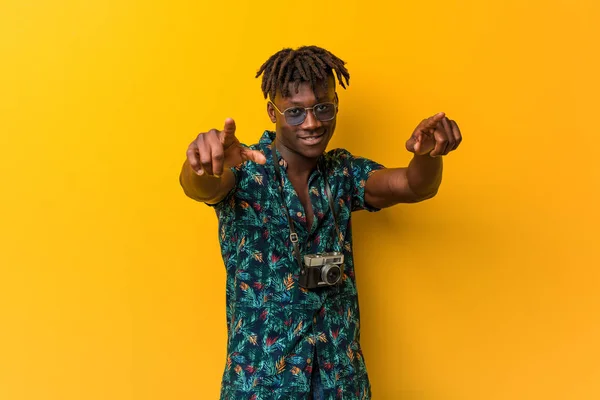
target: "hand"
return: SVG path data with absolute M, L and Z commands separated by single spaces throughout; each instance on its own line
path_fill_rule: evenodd
M 442 112 L 422 121 L 417 127 L 410 138 L 406 143 L 406 149 L 411 152 L 417 155 L 424 155 L 428 154 L 433 157 L 446 155 L 450 152 L 454 150 L 460 145 L 462 138 L 460 131 L 455 121 L 448 119 L 443 112 Z
M 205 133 L 200 133 L 196 139 L 189 146 L 187 152 L 187 158 L 191 167 L 199 176 L 205 173 L 210 176 L 220 177 L 223 173 L 224 169 L 236 166 L 248 160 L 262 164 L 266 163 L 266 158 L 260 151 L 252 150 L 241 145 L 235 134 L 236 126 L 233 119 L 229 118 L 225 121 L 224 130 L 220 131 L 213 129 Z

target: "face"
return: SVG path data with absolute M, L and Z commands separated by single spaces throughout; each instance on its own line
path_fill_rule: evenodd
M 307 159 L 316 159 L 324 152 L 335 130 L 336 118 L 329 121 L 319 121 L 312 110 L 307 111 L 306 118 L 302 124 L 294 126 L 287 123 L 285 116 L 280 113 L 268 102 L 267 110 L 270 118 L 276 125 L 277 141 L 289 151 Z M 281 112 L 291 107 L 312 107 L 317 104 L 330 102 L 337 103 L 334 78 L 329 76 L 327 91 L 318 84 L 314 93 L 307 81 L 300 84 L 298 93 L 294 91 L 293 83 L 290 84 L 290 92 L 289 97 L 284 97 L 278 92 L 273 102 Z

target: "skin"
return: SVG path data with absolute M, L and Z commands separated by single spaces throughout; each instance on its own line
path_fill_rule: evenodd
M 384 208 L 400 203 L 413 203 L 428 199 L 436 195 L 442 179 L 442 157 L 455 150 L 461 144 L 462 136 L 456 123 L 446 117 L 443 112 L 422 120 L 405 143 L 406 150 L 415 155 L 407 167 L 385 169 L 374 172 L 365 183 L 365 201 L 373 207 Z M 180 181 L 186 195 L 198 201 L 216 203 L 224 198 L 235 185 L 235 179 L 229 168 L 248 161 L 265 164 L 265 154 L 242 147 L 235 135 L 236 127 L 234 121 L 228 117 L 222 130 L 212 129 L 199 135 L 188 147 L 187 158 L 182 168 Z M 335 130 L 336 120 L 323 122 L 316 119 L 312 111 L 308 111 L 304 122 L 297 126 L 288 125 L 284 117 L 268 102 L 267 113 L 276 128 L 276 147 L 288 164 L 287 174 L 306 212 L 308 229 L 311 225 L 314 217 L 308 194 L 308 177 L 317 164 L 319 156 L 324 152 Z M 326 102 L 338 102 L 334 79 L 330 75 L 326 91 L 320 85 L 313 91 L 308 82 L 301 83 L 297 94 L 291 84 L 289 97 L 282 97 L 279 92 L 272 101 L 281 112 L 290 107 L 312 107 L 316 104 Z M 318 144 L 308 143 L 301 138 L 322 136 Z

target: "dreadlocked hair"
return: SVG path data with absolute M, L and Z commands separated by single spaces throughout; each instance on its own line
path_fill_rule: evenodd
M 309 82 L 313 92 L 319 83 L 324 89 L 328 86 L 327 77 L 335 72 L 339 84 L 345 89 L 349 82 L 350 75 L 344 66 L 345 62 L 326 50 L 316 46 L 304 46 L 296 49 L 286 48 L 279 51 L 269 58 L 260 68 L 256 75 L 257 79 L 262 73 L 262 89 L 265 99 L 269 96 L 273 100 L 278 90 L 283 97 L 288 97 L 290 93 L 289 83 L 293 83 L 295 92 L 298 93 L 300 84 L 304 82 Z

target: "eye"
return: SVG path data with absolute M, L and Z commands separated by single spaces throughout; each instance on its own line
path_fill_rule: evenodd
M 324 103 L 326 104 L 319 104 L 315 106 L 315 110 L 318 112 L 326 112 L 330 110 L 333 106 L 333 105 L 329 103 Z
M 299 116 L 303 113 L 304 109 L 300 108 L 291 108 L 285 111 L 285 112 L 288 116 L 293 117 Z

